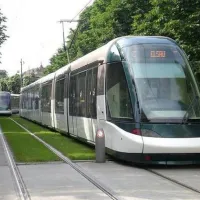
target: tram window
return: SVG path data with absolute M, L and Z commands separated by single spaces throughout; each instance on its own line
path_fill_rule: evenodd
M 78 116 L 86 116 L 86 72 L 82 72 L 84 73 L 80 73 L 77 78 L 76 80 L 78 81 L 78 85 L 77 83 L 78 89 L 77 87 L 78 91 L 77 97 L 78 95 L 77 101 L 77 105 L 79 109 L 78 110 Z
M 28 109 L 28 101 L 27 90 L 25 93 L 25 109 Z
M 133 118 L 132 108 L 129 93 L 127 84 L 122 64 L 120 63 L 115 63 L 108 65 L 107 69 L 106 82 L 106 88 L 107 86 L 106 93 L 108 109 L 108 117 L 115 118 Z
M 31 96 L 31 100 L 30 109 L 33 109 L 34 107 L 34 89 L 31 89 L 30 92 Z
M 58 113 L 64 113 L 64 79 L 63 79 L 56 81 L 56 85 L 55 100 L 55 112 Z
M 53 84 L 46 84 L 42 86 L 42 111 L 45 112 L 51 112 L 51 85 Z
M 87 117 L 91 117 L 91 110 L 92 96 L 92 88 L 91 90 L 92 83 L 91 85 L 92 81 L 92 70 L 88 70 L 87 73 L 87 85 L 86 89 L 87 87 L 86 91 L 87 99 L 86 97 L 87 107 L 86 105 L 87 109 Z
M 74 104 L 75 92 L 74 88 L 75 80 L 74 82 L 74 77 L 70 77 L 70 84 L 69 99 L 69 115 L 71 115 L 71 116 L 75 114 L 73 114 Z
M 36 87 L 35 94 L 35 109 L 39 109 L 39 87 Z
M 97 73 L 98 69 L 97 67 L 93 69 L 92 84 L 92 107 L 91 114 L 92 118 L 96 118 L 97 117 L 96 110 L 96 99 L 97 85 Z
M 95 118 L 97 117 L 96 112 L 96 99 L 97 83 L 97 70 L 98 68 L 97 67 L 87 71 L 87 93 L 86 91 L 87 97 L 87 117 Z
M 29 88 L 28 95 L 28 110 L 32 109 L 31 108 L 31 92 Z

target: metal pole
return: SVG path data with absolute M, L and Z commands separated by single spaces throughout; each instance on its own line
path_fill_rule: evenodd
M 105 158 L 105 135 L 103 130 L 102 129 L 98 129 L 96 133 L 95 141 L 95 145 L 96 161 L 98 163 L 104 163 L 106 159 Z
M 65 53 L 66 51 L 68 63 L 70 63 L 69 52 L 69 48 L 66 47 L 65 42 L 64 26 L 64 22 L 69 22 L 67 23 L 76 22 L 80 22 L 83 20 L 77 20 L 71 19 L 73 20 L 67 19 L 63 19 L 58 22 L 62 23 L 62 27 L 63 37 L 63 46 Z M 70 45 L 71 47 L 71 44 Z
M 68 63 L 70 63 L 69 54 L 68 49 L 65 44 L 65 39 L 64 26 L 64 21 L 60 21 L 61 24 L 62 22 L 62 26 L 63 38 L 63 46 L 65 53 L 66 51 Z

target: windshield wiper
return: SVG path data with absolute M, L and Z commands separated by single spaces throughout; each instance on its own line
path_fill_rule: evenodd
M 195 106 L 198 101 L 200 97 L 198 95 L 194 95 L 194 96 L 189 106 L 186 111 L 186 112 L 183 117 L 182 122 L 182 124 L 188 123 L 187 122 L 189 118 L 189 113 L 192 107 Z

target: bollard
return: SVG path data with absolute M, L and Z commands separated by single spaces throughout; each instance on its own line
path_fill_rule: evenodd
M 104 163 L 105 161 L 105 135 L 103 129 L 98 129 L 96 133 L 95 142 L 95 146 L 96 158 L 96 162 L 99 163 Z

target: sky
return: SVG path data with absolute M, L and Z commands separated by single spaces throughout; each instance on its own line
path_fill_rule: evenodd
M 23 59 L 23 72 L 29 69 L 35 68 L 40 66 L 41 64 L 45 67 L 49 64 L 49 60 L 56 52 L 58 48 L 62 47 L 63 43 L 62 32 L 62 25 L 58 21 L 62 19 L 70 19 L 74 18 L 85 5 L 91 1 L 87 0 L 0 0 L 0 6 L 2 14 L 7 17 L 7 22 L 4 24 L 8 27 L 6 33 L 9 37 L 3 44 L 0 50 L 1 54 L 2 53 L 1 57 L 0 70 L 5 69 L 10 77 L 15 74 L 20 70 L 20 60 Z M 66 39 L 70 28 L 75 28 L 77 24 L 76 22 L 72 23 L 65 23 L 64 27 L 65 35 Z M 90 5 L 94 2 L 92 1 L 89 5 Z

